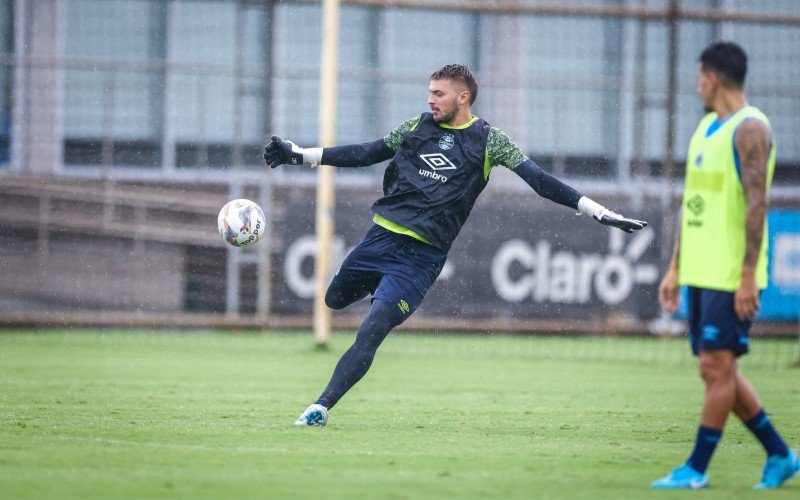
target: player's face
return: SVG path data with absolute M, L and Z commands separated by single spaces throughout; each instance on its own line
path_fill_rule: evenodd
M 462 106 L 468 105 L 469 99 L 469 91 L 458 82 L 454 82 L 449 79 L 442 79 L 440 80 L 431 80 L 429 87 L 429 97 L 427 102 L 433 114 L 434 121 L 438 123 L 449 123 L 456 117 Z
M 715 73 L 703 69 L 702 65 L 699 62 L 697 66 L 698 88 L 698 92 L 702 100 L 706 110 L 712 110 L 714 98 L 718 84 L 718 80 Z

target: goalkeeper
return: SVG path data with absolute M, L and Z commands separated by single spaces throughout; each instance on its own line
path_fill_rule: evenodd
M 341 357 L 326 388 L 317 400 L 294 423 L 299 426 L 326 425 L 329 410 L 366 374 L 380 345 L 390 331 L 409 317 L 417 308 L 442 269 L 451 246 L 466 220 L 477 198 L 487 184 L 492 166 L 503 165 L 515 172 L 541 196 L 590 216 L 599 223 L 632 232 L 646 226 L 645 222 L 626 218 L 609 210 L 544 172 L 519 149 L 503 132 L 471 114 L 470 108 L 477 96 L 478 86 L 468 68 L 462 65 L 447 65 L 430 75 L 428 106 L 431 112 L 409 119 L 381 139 L 369 143 L 325 148 L 301 148 L 289 141 L 274 136 L 265 149 L 264 159 L 271 168 L 284 164 L 314 166 L 321 164 L 353 168 L 367 166 L 390 159 L 383 181 L 384 196 L 373 204 L 374 223 L 360 243 L 347 256 L 328 288 L 325 299 L 327 306 L 339 310 L 371 294 L 371 307 L 359 329 L 354 343 Z

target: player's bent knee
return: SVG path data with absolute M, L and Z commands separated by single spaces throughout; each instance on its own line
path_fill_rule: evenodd
M 336 310 L 340 310 L 349 305 L 353 301 L 346 301 L 340 292 L 329 288 L 326 293 L 325 300 L 326 305 L 330 308 Z
M 726 351 L 701 351 L 699 366 L 700 374 L 701 378 L 708 384 L 726 383 L 735 379 L 736 371 L 736 366 L 731 360 L 731 355 Z

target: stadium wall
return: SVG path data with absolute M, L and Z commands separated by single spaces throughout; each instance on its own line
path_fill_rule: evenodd
M 313 187 L 287 185 L 273 188 L 268 211 L 273 237 L 261 244 L 269 261 L 269 298 L 265 315 L 260 315 L 256 262 L 244 262 L 239 268 L 236 311 L 228 307 L 227 278 L 230 255 L 238 256 L 241 249 L 226 246 L 216 233 L 216 209 L 228 199 L 223 185 L 193 185 L 194 202 L 165 202 L 169 197 L 153 196 L 153 191 L 174 192 L 175 186 L 50 181 L 45 184 L 19 179 L 0 187 L 0 318 L 0 325 L 73 325 L 290 327 L 310 328 L 315 254 Z M 406 328 L 485 331 L 644 332 L 658 316 L 657 293 L 663 216 L 657 198 L 603 200 L 626 212 L 635 209 L 653 224 L 634 236 L 599 226 L 535 195 L 527 188 L 510 190 L 503 182 L 490 184 L 452 249 L 445 270 Z M 788 239 L 776 245 L 782 253 L 767 296 L 776 295 L 775 307 L 766 309 L 764 332 L 791 334 L 796 332 L 800 299 L 796 278 L 798 273 L 796 239 L 800 213 L 781 209 L 772 213 L 782 221 L 773 225 L 772 244 L 776 234 Z M 330 275 L 371 224 L 370 205 L 379 194 L 377 187 L 338 187 L 336 235 Z M 369 303 L 364 300 L 335 315 L 335 327 L 355 328 Z M 499 170 L 492 177 L 510 175 Z

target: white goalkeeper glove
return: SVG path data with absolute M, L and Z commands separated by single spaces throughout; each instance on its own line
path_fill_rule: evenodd
M 323 148 L 301 148 L 291 141 L 281 139 L 280 137 L 272 136 L 271 141 L 265 148 L 264 158 L 267 165 L 273 168 L 283 164 L 294 165 L 305 165 L 313 168 L 321 163 L 322 151 Z
M 626 218 L 610 210 L 590 199 L 584 196 L 579 199 L 578 206 L 580 213 L 591 217 L 600 223 L 604 225 L 615 227 L 631 234 L 634 230 L 640 230 L 647 226 L 647 222 L 633 219 Z

